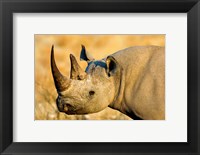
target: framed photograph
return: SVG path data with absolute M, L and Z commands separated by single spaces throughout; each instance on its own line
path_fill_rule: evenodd
M 92 1 L 48 0 L 0 0 L 0 63 L 0 115 L 1 119 L 0 123 L 0 148 L 1 154 L 155 154 L 200 154 L 200 125 L 199 121 L 200 106 L 198 102 L 199 90 L 199 71 L 198 62 L 200 58 L 198 54 L 199 48 L 199 14 L 200 4 L 198 0 L 189 1 L 185 0 L 173 1 L 169 0 L 143 1 L 131 0 L 127 1 L 117 0 L 108 1 L 96 0 Z

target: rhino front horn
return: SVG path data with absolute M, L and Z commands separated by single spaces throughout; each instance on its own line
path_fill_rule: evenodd
M 70 78 L 74 80 L 81 80 L 85 79 L 85 78 L 87 75 L 81 68 L 78 63 L 75 57 L 71 54 L 70 53 L 71 68 Z
M 55 64 L 54 51 L 54 46 L 52 46 L 51 53 L 51 69 L 54 81 L 57 91 L 60 91 L 58 92 L 66 90 L 69 86 L 70 84 L 70 79 L 69 79 L 61 74 L 57 67 L 56 62 Z

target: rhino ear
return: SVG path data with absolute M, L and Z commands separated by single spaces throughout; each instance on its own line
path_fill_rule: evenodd
M 107 74 L 109 77 L 112 76 L 119 74 L 120 74 L 121 71 L 121 67 L 117 61 L 113 56 L 108 56 L 106 60 L 107 70 Z
M 86 50 L 84 45 L 80 45 L 82 46 L 82 48 L 80 56 L 80 60 L 83 61 L 83 60 L 88 62 L 89 64 L 89 62 L 94 60 L 94 59 Z

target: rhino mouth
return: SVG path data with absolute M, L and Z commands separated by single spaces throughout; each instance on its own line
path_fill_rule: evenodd
M 69 115 L 78 114 L 79 112 L 82 108 L 75 107 L 70 104 L 66 103 L 65 104 L 58 106 L 58 110 L 61 112 L 65 113 Z
M 79 107 L 76 108 L 72 106 L 70 106 L 69 108 L 68 106 L 68 111 L 65 111 L 66 114 L 70 115 L 77 114 L 81 114 L 79 115 L 84 114 L 83 112 L 83 108 Z

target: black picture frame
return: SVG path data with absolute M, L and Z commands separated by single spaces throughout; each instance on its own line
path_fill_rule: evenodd
M 199 0 L 83 0 L 85 1 L 77 0 L 0 0 L 0 150 L 1 154 L 82 154 L 121 154 L 133 154 L 137 155 L 150 154 L 178 154 L 189 155 L 187 154 L 195 155 L 200 154 L 200 106 L 199 101 L 200 93 L 200 82 L 198 77 L 200 77 L 200 54 L 198 53 L 200 49 L 200 44 L 199 40 L 200 36 L 200 4 Z M 13 32 L 13 13 L 47 13 L 49 12 L 53 13 L 74 12 L 87 12 L 91 13 L 98 12 L 120 13 L 129 12 L 140 13 L 138 12 L 153 13 L 187 13 L 187 41 L 188 45 L 187 50 L 187 86 L 188 120 L 188 142 L 184 143 L 123 143 L 53 143 L 55 142 L 47 143 L 35 143 L 31 142 L 27 143 L 19 142 L 13 142 L 13 58 Z

